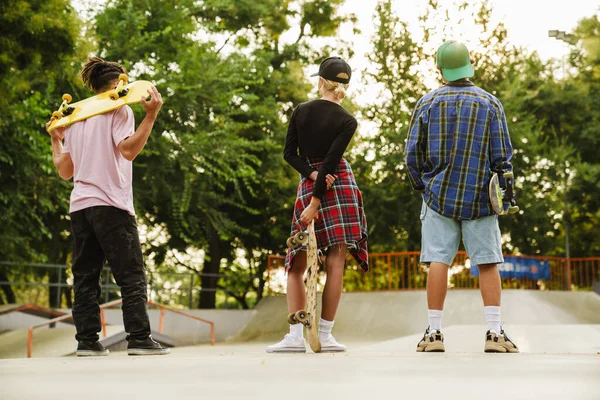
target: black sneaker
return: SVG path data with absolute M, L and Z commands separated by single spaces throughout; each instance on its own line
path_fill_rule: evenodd
M 88 341 L 79 341 L 77 349 L 76 356 L 105 356 L 109 355 L 109 350 L 104 347 L 99 341 L 94 342 Z
M 129 355 L 163 355 L 170 354 L 170 349 L 162 347 L 159 343 L 154 340 L 153 340 L 151 336 L 143 340 L 138 340 L 127 337 L 128 343 L 127 351 Z

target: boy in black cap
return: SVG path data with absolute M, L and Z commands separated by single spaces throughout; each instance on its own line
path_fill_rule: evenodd
M 321 63 L 318 74 L 312 76 L 320 76 L 318 87 L 321 98 L 298 105 L 294 111 L 289 124 L 284 151 L 284 159 L 301 174 L 292 220 L 291 235 L 295 234 L 314 220 L 318 248 L 326 257 L 325 262 L 327 278 L 322 298 L 322 310 L 319 325 L 319 339 L 322 352 L 338 352 L 346 350 L 346 346 L 337 342 L 331 333 L 342 292 L 344 267 L 347 249 L 364 271 L 368 271 L 367 224 L 363 208 L 361 192 L 356 184 L 352 170 L 343 155 L 357 128 L 357 120 L 340 105 L 352 76 L 350 66 L 340 57 L 330 57 Z M 294 313 L 305 308 L 306 296 L 303 277 L 307 266 L 306 247 L 287 250 L 285 267 L 288 272 L 287 287 L 288 313 Z M 303 336 L 303 324 L 291 324 L 289 333 L 278 343 L 267 347 L 267 352 L 306 352 Z

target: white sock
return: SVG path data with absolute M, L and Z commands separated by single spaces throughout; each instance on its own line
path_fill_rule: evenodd
M 290 325 L 290 335 L 294 338 L 298 340 L 303 339 L 303 327 L 305 326 L 300 323 L 296 323 L 298 324 Z
M 321 318 L 320 317 L 319 326 L 319 340 L 322 341 L 328 340 L 331 335 L 331 333 L 334 323 L 334 321 L 328 321 Z
M 441 330 L 441 329 L 443 310 L 433 310 L 429 309 L 428 312 L 429 323 L 429 327 L 430 331 L 434 331 Z
M 501 307 L 499 306 L 485 306 L 485 315 L 488 326 L 488 330 L 497 334 L 501 333 L 501 311 L 500 313 Z

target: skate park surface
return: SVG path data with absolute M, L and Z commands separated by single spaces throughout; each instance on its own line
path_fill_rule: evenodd
M 0 385 L 3 399 L 195 399 L 199 398 L 234 399 L 359 399 L 370 398 L 512 399 L 600 399 L 600 296 L 594 293 L 572 292 L 503 291 L 502 317 L 505 329 L 520 348 L 521 354 L 485 354 L 483 350 L 486 326 L 479 292 L 472 290 L 453 290 L 448 293 L 444 315 L 445 353 L 422 354 L 414 351 L 427 324 L 425 291 L 413 291 L 373 293 L 347 293 L 343 295 L 333 332 L 337 339 L 349 347 L 346 353 L 313 354 L 266 354 L 265 346 L 281 339 L 287 331 L 285 298 L 281 296 L 267 297 L 260 302 L 243 328 L 215 346 L 203 345 L 173 348 L 170 356 L 130 357 L 123 352 L 113 352 L 107 357 L 77 358 L 73 356 L 5 359 L 0 361 Z

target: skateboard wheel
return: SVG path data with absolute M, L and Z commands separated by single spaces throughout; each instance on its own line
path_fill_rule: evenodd
M 512 214 L 516 213 L 521 209 L 517 206 L 510 206 L 508 210 L 508 214 Z
M 514 177 L 513 172 L 511 171 L 506 171 L 508 172 L 504 172 L 503 177 L 506 179 L 510 179 Z
M 72 100 L 72 96 L 69 94 L 63 94 L 62 99 L 62 100 L 68 102 L 66 103 L 70 103 Z
M 291 325 L 299 324 L 298 323 L 298 322 L 295 318 L 295 313 L 290 313 L 287 318 L 287 322 Z
M 306 232 L 305 232 L 302 231 L 295 234 L 294 237 L 297 243 L 304 243 L 308 238 L 308 236 Z
M 295 240 L 293 236 L 289 238 L 288 238 L 286 242 L 287 246 L 291 249 L 294 249 L 298 247 L 298 243 Z
M 110 94 L 109 92 L 109 97 L 111 100 L 115 100 L 119 99 L 119 96 L 117 92 L 115 91 L 117 90 L 111 90 Z
M 297 322 L 304 324 L 302 325 L 307 325 L 308 323 L 308 315 L 304 310 L 300 310 L 295 313 L 295 318 Z
M 58 120 L 59 119 L 63 117 L 62 113 L 58 111 L 56 111 L 52 113 L 52 119 Z
M 123 81 L 125 85 L 128 84 L 128 76 L 125 74 L 120 74 L 118 78 L 118 79 Z

